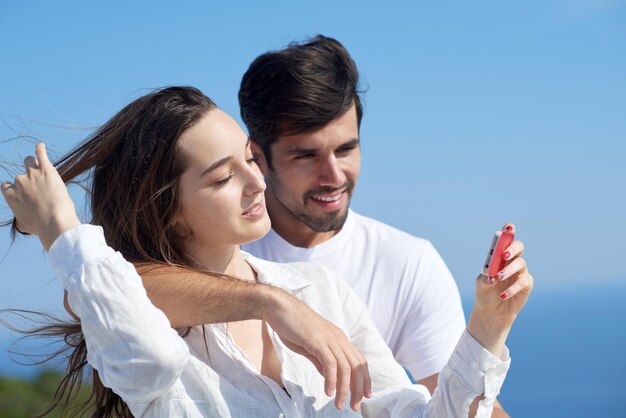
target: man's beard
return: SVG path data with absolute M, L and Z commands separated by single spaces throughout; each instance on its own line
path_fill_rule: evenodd
M 348 179 L 345 184 L 337 188 L 331 188 L 325 187 L 306 192 L 301 203 L 285 195 L 282 191 L 284 189 L 282 185 L 275 177 L 276 176 L 266 176 L 266 180 L 268 187 L 280 205 L 282 205 L 289 213 L 315 232 L 327 232 L 337 230 L 342 228 L 347 218 L 350 201 L 354 188 L 354 182 Z M 343 198 L 347 198 L 347 205 L 343 208 L 336 211 L 326 213 L 322 215 L 314 215 L 307 211 L 307 207 L 311 204 L 310 200 L 313 195 L 328 194 L 339 190 L 345 190 L 345 195 Z

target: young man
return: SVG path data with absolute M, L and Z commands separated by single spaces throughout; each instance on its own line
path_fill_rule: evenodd
M 242 117 L 249 131 L 254 150 L 267 183 L 266 201 L 273 228 L 265 238 L 242 248 L 258 257 L 280 262 L 316 261 L 334 269 L 342 275 L 366 304 L 377 327 L 399 363 L 409 370 L 416 381 L 427 386 L 432 392 L 436 386 L 438 373 L 447 361 L 465 326 L 458 289 L 444 262 L 430 243 L 351 211 L 349 205 L 360 170 L 360 145 L 359 128 L 362 116 L 356 65 L 342 45 L 334 39 L 319 36 L 303 44 L 293 44 L 282 50 L 261 55 L 251 65 L 242 80 L 239 96 Z M 308 314 L 298 314 L 302 321 L 287 322 L 288 310 L 295 303 L 280 295 L 275 295 L 258 310 L 260 304 L 253 285 L 245 288 L 233 281 L 218 283 L 203 276 L 204 281 L 190 273 L 180 274 L 170 270 L 143 272 L 144 283 L 153 302 L 164 310 L 175 326 L 190 326 L 204 323 L 233 321 L 267 315 L 272 317 L 269 324 L 299 351 L 316 358 L 322 363 L 337 366 L 330 372 L 324 372 L 326 379 L 336 379 L 340 395 L 348 389 L 339 371 L 346 362 L 341 354 L 330 359 L 321 353 L 338 351 L 329 345 L 341 343 L 344 354 L 350 351 L 347 343 L 336 339 L 317 322 L 315 328 L 306 324 Z M 494 416 L 507 416 L 500 409 Z M 298 305 L 299 312 L 307 311 Z
M 349 210 L 349 204 L 360 170 L 360 150 L 359 127 L 362 115 L 362 108 L 358 90 L 358 73 L 354 63 L 343 46 L 333 39 L 319 36 L 306 44 L 293 45 L 281 51 L 266 53 L 255 60 L 243 77 L 239 94 L 241 114 L 252 138 L 267 185 L 266 199 L 273 230 L 261 240 L 243 248 L 258 257 L 281 262 L 316 261 L 334 269 L 344 277 L 366 304 L 380 332 L 394 353 L 396 360 L 408 369 L 416 380 L 434 389 L 437 374 L 447 361 L 465 325 L 458 289 L 447 267 L 431 244 Z

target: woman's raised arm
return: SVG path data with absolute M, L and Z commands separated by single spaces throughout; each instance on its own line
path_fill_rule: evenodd
M 133 266 L 106 244 L 101 228 L 89 225 L 80 225 L 73 203 L 62 180 L 48 159 L 44 145 L 40 143 L 36 148 L 37 159 L 31 156 L 25 159 L 26 174 L 17 176 L 14 183 L 2 182 L 2 193 L 17 219 L 17 226 L 20 231 L 38 235 L 43 245 L 49 252 L 49 260 L 67 292 L 70 308 L 80 319 L 88 350 L 88 362 L 97 370 L 104 385 L 112 389 L 126 401 L 150 402 L 170 387 L 180 375 L 189 355 L 189 348 L 171 327 L 165 315 L 151 304 Z

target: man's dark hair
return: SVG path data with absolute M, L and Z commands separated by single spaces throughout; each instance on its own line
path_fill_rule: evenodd
M 359 96 L 357 67 L 345 48 L 335 39 L 319 35 L 302 43 L 293 43 L 281 50 L 268 52 L 256 58 L 243 76 L 239 92 L 239 101 L 242 118 L 248 129 L 251 139 L 259 144 L 271 169 L 270 145 L 280 136 L 297 134 L 321 128 L 333 120 L 343 115 L 354 104 L 356 108 L 358 125 L 360 126 L 362 115 L 362 104 Z

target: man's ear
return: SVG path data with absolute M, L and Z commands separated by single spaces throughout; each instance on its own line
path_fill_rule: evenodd
M 267 175 L 269 170 L 268 165 L 263 152 L 259 144 L 253 140 L 251 140 L 250 145 L 253 156 L 257 159 L 257 163 L 263 175 Z

